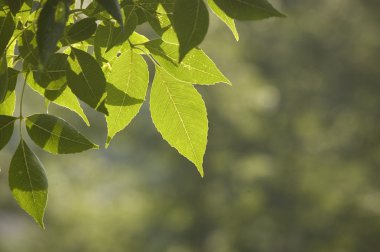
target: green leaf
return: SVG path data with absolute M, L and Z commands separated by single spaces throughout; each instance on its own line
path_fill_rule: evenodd
M 22 34 L 18 39 L 18 47 L 20 55 L 24 60 L 24 68 L 30 65 L 34 66 L 34 67 L 38 66 L 39 59 L 39 55 L 37 45 L 36 36 L 34 32 L 30 30 L 25 30 Z
M 237 42 L 238 40 L 239 42 L 239 35 L 235 25 L 234 19 L 229 17 L 219 6 L 215 4 L 215 0 L 208 0 L 208 4 L 211 9 L 219 19 L 225 23 L 229 28 L 232 32 Z
M 6 94 L 8 89 L 8 69 L 6 56 L 4 53 L 0 58 L 0 103 L 3 103 L 5 99 Z
M 8 43 L 12 36 L 15 28 L 15 23 L 11 13 L 6 14 L 0 11 L 0 55 L 3 55 Z
M 174 10 L 173 21 L 174 28 L 177 34 L 180 46 L 179 49 L 179 61 L 182 61 L 185 56 L 189 51 L 197 46 L 202 42 L 206 35 L 208 29 L 209 23 L 209 16 L 207 8 L 203 1 L 204 0 L 177 0 L 175 4 Z
M 203 100 L 201 96 L 193 86 L 179 80 L 170 75 L 164 70 L 160 68 L 156 68 L 156 74 L 152 86 L 150 98 L 150 108 L 152 119 L 157 129 L 161 134 L 164 139 L 182 155 L 194 163 L 202 177 L 204 176 L 203 167 L 203 158 L 206 148 L 207 140 L 208 124 L 206 108 Z
M 43 229 L 44 227 L 43 221 L 45 209 L 47 204 L 48 188 L 48 181 L 42 164 L 37 157 L 22 139 L 11 161 L 9 172 L 9 183 L 13 196 L 16 200 L 19 206 L 35 219 L 35 220 Z
M 122 25 L 123 27 L 123 22 L 120 5 L 118 1 L 119 0 L 96 0 L 113 18 L 117 20 L 121 27 Z
M 86 137 L 81 134 L 74 128 L 62 119 L 51 115 L 45 114 L 36 114 L 26 118 L 26 125 L 27 131 L 31 139 L 39 146 L 44 150 L 50 153 L 57 154 L 65 154 L 82 152 L 86 150 L 93 149 L 97 149 L 98 146 L 89 141 Z
M 19 72 L 11 68 L 8 68 L 8 85 L 6 95 L 4 100 L 3 103 L 0 103 L 0 114 L 3 115 L 7 115 L 12 116 L 14 112 L 16 100 L 15 89 Z
M 35 82 L 33 76 L 29 74 L 27 81 L 28 85 L 35 91 L 39 94 L 55 104 L 68 109 L 74 112 L 82 118 L 87 125 L 88 126 L 90 125 L 88 120 L 81 107 L 79 102 L 77 98 L 71 90 L 67 85 L 63 86 L 62 89 L 58 90 L 46 90 L 39 85 Z
M 72 43 L 80 42 L 89 38 L 95 33 L 97 27 L 96 20 L 95 18 L 85 18 L 73 24 L 68 31 L 67 35 L 67 39 Z
M 147 65 L 144 59 L 138 54 L 130 50 L 129 50 L 115 60 L 112 66 L 112 70 L 108 76 L 107 95 L 106 105 L 110 114 L 106 118 L 108 128 L 107 147 L 115 135 L 129 125 L 132 120 L 138 113 L 144 101 L 146 95 L 149 79 L 149 74 Z
M 0 150 L 4 148 L 7 144 L 11 138 L 13 133 L 14 127 L 14 123 L 17 118 L 11 116 L 1 115 L 0 116 Z
M 5 2 L 9 7 L 13 15 L 16 15 L 21 8 L 21 7 L 25 1 L 26 0 L 5 0 Z
M 43 7 L 38 19 L 37 41 L 41 63 L 44 65 L 46 64 L 50 56 L 56 51 L 56 47 L 57 43 L 61 38 L 64 32 L 66 22 L 68 18 L 69 12 L 69 0 L 47 0 Z
M 44 69 L 40 70 L 33 70 L 33 75 L 35 82 L 45 89 L 50 90 L 60 90 L 67 83 L 66 76 L 66 67 L 68 55 L 60 53 L 56 53 L 51 56 L 48 61 Z
M 239 20 L 258 20 L 267 18 L 272 17 L 285 17 L 285 15 L 280 12 L 273 7 L 267 0 L 214 0 L 217 5 L 230 17 Z
M 210 85 L 222 82 L 229 84 L 231 84 L 229 80 L 223 75 L 212 60 L 201 50 L 196 48 L 192 49 L 180 63 L 177 62 L 178 56 L 178 46 L 173 44 L 166 43 L 160 40 L 154 40 L 144 44 L 153 56 L 156 61 L 172 75 L 178 79 L 186 82 L 200 84 Z
M 94 109 L 105 114 L 109 114 L 105 106 L 106 90 L 106 80 L 104 74 L 102 70 L 95 59 L 89 54 L 83 51 L 71 47 L 72 55 L 75 59 L 75 60 L 69 57 L 69 64 L 67 64 L 67 78 L 68 84 L 70 88 L 77 97 Z

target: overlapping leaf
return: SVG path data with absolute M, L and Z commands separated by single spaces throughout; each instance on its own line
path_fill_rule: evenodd
M 181 154 L 195 164 L 202 177 L 204 175 L 203 166 L 203 157 L 206 149 L 208 129 L 208 124 L 206 108 L 203 100 L 201 96 L 193 86 L 185 82 L 181 82 L 162 69 L 156 67 L 156 74 L 152 86 L 150 98 L 150 108 L 152 119 L 157 129 L 165 140 Z
M 224 22 L 229 28 L 232 32 L 237 42 L 238 40 L 239 42 L 239 36 L 238 32 L 236 28 L 234 19 L 228 16 L 215 2 L 215 0 L 208 0 L 208 4 L 210 8 L 220 20 Z
M 0 103 L 3 103 L 4 100 L 8 89 L 8 69 L 6 56 L 4 53 L 1 57 L 0 55 Z
M 10 116 L 4 115 L 0 115 L 0 150 L 8 143 L 12 136 L 14 127 L 14 123 L 17 118 Z
M 44 114 L 36 114 L 26 118 L 26 125 L 27 131 L 31 139 L 39 146 L 46 151 L 55 154 L 61 154 L 76 153 L 84 151 L 89 149 L 98 148 L 98 146 L 94 144 L 81 134 L 74 128 L 62 119 L 59 118 L 52 115 Z
M 8 43 L 11 38 L 15 28 L 15 23 L 11 13 L 10 12 L 6 14 L 5 13 L 0 11 L 0 55 L 3 55 L 4 52 Z
M 91 37 L 96 31 L 97 26 L 95 18 L 85 18 L 73 24 L 69 29 L 67 34 L 67 38 L 69 42 L 74 43 L 82 41 L 87 39 Z
M 44 229 L 43 219 L 47 201 L 48 191 L 48 184 L 46 175 L 42 164 L 36 156 L 23 140 L 21 140 L 17 149 L 11 161 L 9 172 L 9 185 L 13 195 L 20 207 L 33 217 L 38 224 Z
M 118 1 L 119 0 L 96 0 L 112 17 L 116 19 L 121 26 L 123 26 L 123 22 L 120 5 Z
M 8 68 L 8 84 L 4 101 L 0 104 L 0 115 L 7 115 L 11 116 L 14 114 L 16 98 L 15 90 L 17 79 L 19 72 L 11 68 Z

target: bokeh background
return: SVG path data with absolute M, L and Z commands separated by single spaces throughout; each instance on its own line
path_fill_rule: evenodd
M 199 87 L 208 107 L 210 133 L 205 162 L 206 177 L 201 179 L 192 165 L 162 141 L 152 125 L 147 104 L 129 127 L 115 138 L 109 149 L 65 156 L 54 156 L 37 151 L 45 165 L 50 184 L 50 192 L 46 220 L 46 230 L 42 230 L 17 207 L 7 186 L 7 169 L 18 140 L 16 135 L 8 147 L 0 153 L 0 252 L 44 251 L 81 252 L 125 251 L 134 252 L 279 252 L 373 252 L 380 251 L 380 4 L 377 0 L 356 1 L 338 0 L 304 1 L 300 0 L 274 1 L 276 6 L 289 16 L 285 19 L 274 19 L 252 23 L 237 23 L 241 38 L 237 44 L 227 28 L 213 17 L 207 40 L 201 46 L 216 62 L 233 83 L 233 88 L 223 84 L 210 87 Z M 98 143 L 105 142 L 105 121 L 99 115 L 88 111 L 93 127 L 89 129 L 74 115 L 53 106 L 55 112 L 65 117 Z M 26 109 L 29 113 L 44 111 L 42 99 L 28 89 Z

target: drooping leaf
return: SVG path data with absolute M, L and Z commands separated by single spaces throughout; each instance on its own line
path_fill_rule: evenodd
M 182 61 L 185 56 L 189 51 L 197 46 L 202 42 L 206 35 L 208 29 L 209 23 L 209 14 L 206 6 L 202 0 L 177 0 L 175 4 L 173 18 L 173 22 L 174 28 L 177 34 L 180 46 L 179 47 L 179 61 Z
M 69 56 L 69 64 L 67 64 L 67 78 L 68 84 L 70 88 L 77 97 L 94 109 L 105 114 L 109 114 L 105 106 L 106 90 L 106 80 L 104 74 L 102 70 L 95 59 L 89 54 L 83 51 L 73 48 L 71 48 L 73 58 Z
M 13 196 L 16 200 L 19 206 L 35 219 L 35 221 L 43 228 L 44 228 L 43 218 L 47 202 L 48 190 L 48 181 L 42 164 L 36 156 L 22 139 L 11 161 L 9 172 L 9 183 Z
M 10 116 L 4 115 L 0 115 L 0 150 L 4 148 L 11 138 L 13 133 L 14 127 L 14 123 L 17 118 Z
M 21 8 L 21 7 L 25 1 L 26 0 L 4 0 L 5 2 L 9 7 L 13 15 L 16 15 Z
M 50 153 L 57 154 L 65 154 L 82 152 L 89 149 L 94 149 L 98 148 L 98 146 L 89 141 L 86 137 L 81 134 L 74 128 L 62 119 L 52 115 L 44 114 L 36 114 L 26 118 L 26 125 L 27 131 L 31 139 L 39 146 L 46 151 Z
M 217 5 L 230 17 L 239 20 L 258 20 L 267 18 L 272 17 L 285 17 L 285 15 L 280 12 L 273 7 L 267 0 L 214 0 Z
M 95 32 L 97 27 L 96 20 L 96 19 L 91 17 L 89 18 L 85 18 L 73 24 L 68 31 L 67 36 L 69 42 L 74 43 L 82 41 L 87 39 L 91 37 Z
M 114 136 L 120 131 L 127 127 L 131 121 L 138 113 L 144 101 L 147 90 L 149 79 L 149 74 L 146 62 L 140 55 L 130 50 L 129 50 L 116 59 L 112 65 L 112 70 L 108 76 L 107 92 L 108 94 L 106 104 L 109 114 L 106 118 L 108 130 L 107 145 L 108 145 Z
M 123 27 L 123 22 L 120 5 L 118 0 L 96 0 L 113 18 L 117 20 L 121 27 L 122 25 Z
M 220 20 L 224 22 L 229 28 L 232 32 L 237 42 L 238 40 L 239 42 L 239 36 L 238 32 L 236 28 L 234 19 L 228 16 L 215 2 L 215 0 L 208 0 L 208 4 L 210 8 Z
M 6 94 L 8 89 L 8 69 L 6 56 L 4 53 L 1 57 L 0 55 L 0 103 L 3 103 L 5 99 Z
M 56 51 L 56 47 L 57 43 L 62 36 L 64 32 L 66 22 L 68 18 L 69 12 L 69 0 L 47 0 L 42 9 L 38 19 L 37 40 L 38 47 L 39 51 L 39 57 L 43 65 L 45 65 L 52 54 Z
M 8 43 L 12 36 L 15 29 L 15 23 L 11 13 L 9 11 L 6 15 L 5 13 L 0 11 L 0 55 L 3 55 Z
M 231 84 L 229 80 L 223 75 L 212 60 L 200 49 L 195 48 L 190 51 L 183 60 L 179 64 L 177 61 L 179 55 L 178 52 L 178 46 L 173 44 L 166 43 L 160 40 L 153 40 L 144 44 L 153 56 L 156 61 L 171 74 L 180 80 L 191 83 L 210 85 L 222 82 L 229 84 Z
M 8 85 L 6 95 L 4 100 L 3 103 L 0 103 L 0 114 L 2 115 L 6 115 L 11 116 L 14 114 L 16 99 L 15 89 L 19 72 L 14 69 L 10 68 L 8 68 Z
M 152 119 L 157 129 L 165 140 L 181 154 L 195 164 L 202 177 L 204 175 L 203 168 L 203 158 L 206 149 L 208 128 L 208 124 L 206 108 L 203 100 L 201 96 L 193 86 L 180 81 L 172 76 L 162 69 L 156 67 L 156 74 L 152 86 L 150 98 L 150 108 Z
M 28 85 L 35 91 L 48 100 L 60 106 L 68 109 L 74 112 L 82 118 L 87 125 L 88 126 L 90 125 L 88 120 L 81 107 L 79 102 L 77 98 L 71 90 L 67 85 L 63 86 L 62 89 L 58 90 L 46 90 L 36 83 L 32 75 L 30 73 L 27 80 Z

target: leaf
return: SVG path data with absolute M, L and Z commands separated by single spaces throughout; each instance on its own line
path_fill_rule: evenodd
M 108 135 L 106 143 L 107 147 L 115 135 L 129 125 L 132 120 L 138 113 L 144 101 L 146 95 L 149 79 L 149 74 L 147 65 L 144 59 L 139 54 L 135 53 L 130 49 L 115 60 L 112 66 L 112 70 L 108 76 L 107 95 L 106 105 L 110 114 L 106 118 L 108 129 Z
M 4 148 L 7 144 L 11 138 L 13 133 L 14 127 L 14 123 L 17 118 L 10 116 L 4 115 L 0 115 L 0 150 Z
M 0 11 L 0 55 L 3 55 L 8 43 L 12 36 L 15 29 L 15 23 L 11 13 L 6 14 Z
M 14 112 L 16 100 L 15 89 L 19 72 L 14 69 L 10 68 L 8 68 L 8 85 L 6 94 L 5 99 L 2 104 L 1 102 L 0 105 L 0 114 L 3 115 L 7 115 L 12 116 Z
M 34 32 L 30 30 L 25 30 L 19 38 L 18 41 L 18 49 L 21 57 L 23 58 L 24 62 L 24 68 L 28 68 L 28 65 L 33 65 L 31 66 L 37 67 L 39 62 L 39 55 L 37 45 L 36 36 Z
M 5 99 L 6 94 L 8 89 L 8 69 L 6 56 L 4 53 L 0 58 L 0 103 L 3 103 Z
M 239 35 L 235 25 L 234 19 L 230 18 L 219 6 L 215 4 L 215 0 L 208 0 L 208 4 L 211 9 L 219 19 L 225 23 L 229 28 L 232 32 L 237 42 L 238 40 L 239 42 Z
M 66 76 L 66 67 L 68 55 L 60 53 L 56 53 L 51 56 L 48 61 L 44 69 L 40 70 L 33 70 L 33 75 L 35 82 L 43 88 L 47 90 L 60 90 L 67 83 Z
M 40 58 L 42 65 L 46 64 L 49 58 L 56 50 L 56 45 L 59 40 L 62 36 L 64 32 L 66 22 L 68 18 L 69 12 L 69 0 L 47 0 L 42 9 L 38 19 L 38 27 L 36 35 Z
M 156 61 L 172 75 L 180 80 L 191 83 L 211 85 L 217 83 L 223 82 L 229 84 L 231 84 L 229 80 L 223 75 L 212 60 L 201 50 L 196 48 L 192 49 L 180 63 L 177 62 L 178 56 L 178 46 L 164 42 L 160 40 L 154 40 L 144 44 L 153 56 Z
M 77 98 L 71 90 L 67 85 L 63 86 L 62 89 L 58 90 L 46 90 L 36 83 L 32 75 L 29 75 L 27 81 L 28 85 L 36 92 L 47 99 L 48 100 L 58 105 L 66 108 L 74 112 L 80 116 L 83 119 L 87 126 L 89 126 L 90 125 L 88 120 L 81 107 Z
M 96 20 L 97 19 L 89 17 L 91 18 L 85 18 L 73 24 L 68 31 L 67 36 L 69 42 L 74 43 L 82 41 L 87 39 L 91 37 L 95 32 L 97 28 Z
M 175 4 L 174 10 L 173 21 L 174 28 L 177 34 L 180 46 L 179 49 L 179 61 L 182 61 L 185 56 L 189 51 L 197 46 L 202 42 L 206 35 L 208 29 L 209 21 L 209 16 L 207 8 L 203 1 L 204 0 L 177 0 Z
M 123 22 L 120 5 L 118 1 L 119 0 L 96 0 L 113 18 L 117 20 L 121 27 L 122 25 L 123 27 Z
M 285 15 L 280 12 L 273 7 L 267 0 L 214 0 L 217 5 L 230 17 L 239 20 L 258 20 L 267 18 L 272 17 L 285 17 Z
M 81 134 L 74 128 L 62 119 L 51 115 L 45 114 L 36 114 L 26 118 L 26 125 L 27 131 L 31 139 L 40 147 L 44 150 L 50 153 L 57 154 L 65 154 L 82 152 L 86 150 L 93 149 L 97 149 L 98 146 L 89 141 L 86 137 Z
M 170 75 L 161 68 L 156 68 L 156 74 L 152 86 L 150 98 L 150 108 L 152 119 L 157 129 L 161 134 L 164 139 L 182 155 L 194 163 L 202 177 L 204 176 L 203 167 L 203 157 L 206 149 L 208 126 L 207 114 L 204 102 L 201 96 L 192 85 L 182 82 Z
M 9 7 L 13 15 L 16 15 L 21 8 L 21 7 L 25 1 L 26 0 L 5 0 L 5 2 Z
M 19 206 L 35 219 L 36 222 L 43 228 L 44 228 L 43 218 L 47 202 L 48 190 L 48 181 L 42 164 L 37 157 L 22 139 L 11 161 L 9 172 L 9 183 L 13 196 L 16 200 Z
M 83 51 L 71 47 L 72 52 L 72 56 L 74 56 L 75 60 L 69 57 L 69 64 L 67 64 L 67 78 L 68 84 L 70 88 L 77 97 L 94 109 L 105 114 L 109 114 L 105 106 L 106 90 L 106 80 L 104 74 L 95 59 L 89 54 Z

